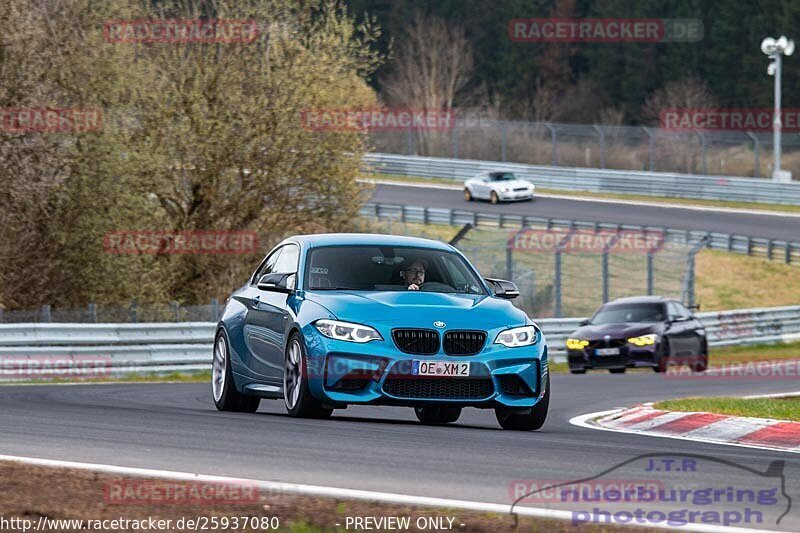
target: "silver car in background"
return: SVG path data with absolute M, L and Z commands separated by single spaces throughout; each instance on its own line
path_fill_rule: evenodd
M 503 171 L 485 171 L 465 181 L 464 188 L 464 196 L 466 201 L 471 201 L 477 199 L 487 200 L 494 204 L 504 201 L 525 200 L 533 200 L 535 187 L 532 183 L 516 177 L 513 172 Z

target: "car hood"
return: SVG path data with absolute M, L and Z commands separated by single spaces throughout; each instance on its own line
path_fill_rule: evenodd
M 371 325 L 390 324 L 394 326 L 432 328 L 434 321 L 446 322 L 447 329 L 478 329 L 488 330 L 500 327 L 511 327 L 527 324 L 527 317 L 524 312 L 512 305 L 509 301 L 487 296 L 410 291 L 383 291 L 377 292 L 355 291 L 306 291 L 306 298 L 328 309 L 337 319 Z
M 656 334 L 661 334 L 663 328 L 660 323 L 618 323 L 616 324 L 594 325 L 583 326 L 578 329 L 570 336 L 584 340 L 602 340 L 607 334 L 613 338 L 626 338 L 655 333 Z

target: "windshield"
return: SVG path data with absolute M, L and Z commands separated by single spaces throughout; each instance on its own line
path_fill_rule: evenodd
M 308 290 L 406 291 L 413 283 L 418 290 L 428 292 L 475 294 L 483 295 L 487 294 L 480 281 L 463 258 L 456 253 L 422 248 L 381 246 L 332 246 L 312 249 L 309 253 L 305 285 Z
M 512 181 L 516 179 L 515 175 L 512 173 L 495 173 L 491 174 L 491 181 Z
M 650 304 L 638 304 L 610 305 L 602 307 L 590 321 L 591 324 L 596 325 L 635 322 L 660 322 L 664 320 L 664 305 L 659 303 L 654 303 Z

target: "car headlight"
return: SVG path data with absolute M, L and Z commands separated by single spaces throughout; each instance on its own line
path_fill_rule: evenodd
M 344 322 L 336 320 L 322 319 L 315 322 L 314 325 L 321 334 L 332 339 L 360 343 L 365 343 L 374 340 L 383 340 L 382 336 L 375 329 L 371 327 L 359 324 Z
M 509 329 L 503 331 L 498 334 L 495 340 L 495 344 L 501 344 L 510 348 L 516 347 L 529 346 L 537 343 L 539 339 L 540 333 L 535 325 L 531 325 Z
M 641 336 L 626 339 L 628 340 L 626 341 L 637 346 L 647 346 L 655 344 L 657 338 L 657 334 L 649 334 Z
M 571 338 L 566 339 L 566 345 L 568 349 L 573 350 L 583 350 L 589 344 L 589 340 L 583 340 Z
M 502 187 L 501 189 L 500 187 L 500 192 L 506 193 L 510 192 L 510 189 L 507 187 Z

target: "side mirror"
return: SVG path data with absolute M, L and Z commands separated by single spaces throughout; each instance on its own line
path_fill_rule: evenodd
M 271 274 L 266 274 L 260 278 L 257 284 L 257 288 L 260 290 L 288 293 L 294 292 L 295 287 L 296 273 L 269 273 Z
M 505 280 L 493 278 L 485 278 L 485 280 L 491 287 L 496 297 L 507 299 L 513 299 L 519 296 L 519 289 L 513 282 Z
M 584 319 L 580 321 L 579 324 L 580 327 L 589 325 L 590 324 L 590 320 L 588 319 Z

